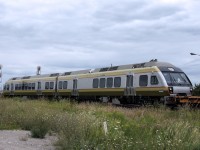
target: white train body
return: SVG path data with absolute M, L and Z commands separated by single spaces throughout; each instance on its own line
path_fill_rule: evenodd
M 181 96 L 187 96 L 191 95 L 192 85 L 188 78 L 182 70 L 168 63 L 153 61 L 139 64 L 124 65 L 112 67 L 100 68 L 94 69 L 93 71 L 89 70 L 75 71 L 73 72 L 57 73 L 45 75 L 30 76 L 14 78 L 8 80 L 5 84 L 3 92 L 4 96 L 20 96 L 35 97 L 39 96 L 50 97 L 72 97 L 77 99 L 100 100 L 110 100 L 110 101 L 114 100 L 118 103 L 126 103 L 130 101 L 134 103 L 140 101 L 160 101 L 167 98 L 167 97 L 180 95 Z

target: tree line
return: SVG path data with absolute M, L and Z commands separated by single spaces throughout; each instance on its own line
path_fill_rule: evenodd
M 193 95 L 196 96 L 200 96 L 200 82 L 199 84 L 195 84 L 194 88 L 193 89 Z

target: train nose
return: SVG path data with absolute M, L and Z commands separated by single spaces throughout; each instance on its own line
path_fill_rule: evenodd
M 173 94 L 175 94 L 181 96 L 190 96 L 191 94 L 191 87 L 178 87 L 174 86 L 173 89 Z

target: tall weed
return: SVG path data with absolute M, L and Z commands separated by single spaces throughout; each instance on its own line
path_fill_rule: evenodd
M 23 100 L 19 98 L 15 99 L 0 99 L 0 129 L 19 129 L 30 130 L 33 137 L 42 138 L 49 132 L 56 132 L 58 136 L 58 140 L 57 145 L 63 149 L 80 149 L 84 150 L 88 149 L 109 150 L 119 150 L 124 149 L 128 150 L 137 149 L 162 149 L 169 150 L 173 149 L 180 150 L 200 149 L 199 138 L 200 140 L 200 110 L 193 110 L 186 108 L 181 108 L 177 111 L 173 111 L 165 108 L 136 108 L 134 109 L 118 108 L 106 105 L 95 103 L 78 103 L 65 100 L 57 102 L 42 100 Z M 108 132 L 106 134 L 104 130 L 103 122 L 107 123 Z

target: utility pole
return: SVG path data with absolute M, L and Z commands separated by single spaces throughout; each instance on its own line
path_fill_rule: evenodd
M 37 66 L 37 70 L 36 75 L 41 75 L 41 66 Z
M 195 55 L 200 56 L 199 54 L 194 53 L 190 53 L 190 55 Z

